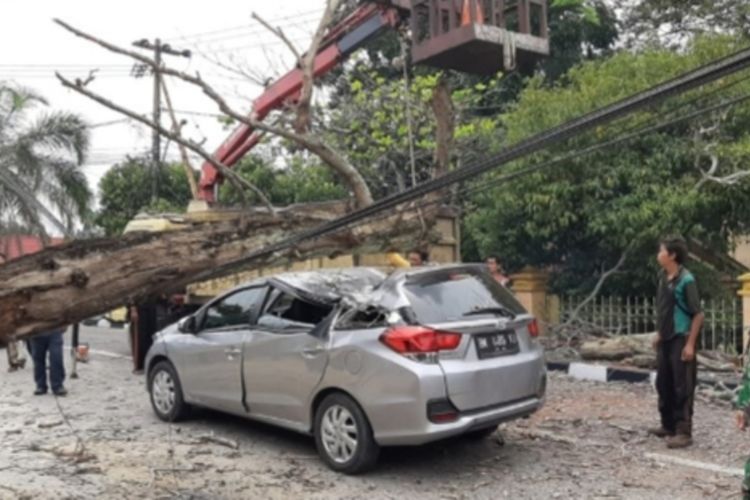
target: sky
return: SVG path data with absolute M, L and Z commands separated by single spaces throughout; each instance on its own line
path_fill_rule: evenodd
M 130 0 L 126 2 L 82 0 L 6 0 L 0 22 L 0 80 L 31 88 L 50 100 L 49 109 L 73 111 L 81 115 L 91 126 L 91 152 L 84 168 L 93 189 L 110 166 L 126 157 L 146 153 L 151 147 L 151 130 L 62 87 L 54 75 L 55 70 L 72 79 L 88 77 L 90 69 L 99 69 L 89 88 L 136 112 L 150 115 L 153 103 L 153 80 L 150 75 L 138 79 L 131 75 L 132 59 L 112 53 L 66 31 L 53 22 L 53 18 L 59 18 L 82 30 L 116 44 L 131 49 L 134 40 L 159 38 L 178 50 L 189 49 L 194 53 L 191 59 L 164 55 L 166 65 L 189 72 L 199 71 L 203 79 L 220 90 L 237 110 L 247 111 L 262 89 L 247 78 L 220 67 L 215 61 L 231 67 L 241 66 L 267 77 L 277 76 L 293 66 L 291 51 L 250 16 L 254 11 L 275 26 L 280 26 L 301 51 L 307 46 L 324 7 L 324 0 L 245 1 L 215 0 L 200 3 L 170 0 Z M 196 90 L 183 82 L 167 80 L 172 100 L 179 117 L 188 120 L 184 135 L 198 141 L 205 140 L 205 149 L 212 151 L 230 134 L 217 120 L 217 106 Z M 172 144 L 167 150 L 167 159 L 178 159 L 177 147 Z M 162 115 L 162 125 L 171 125 L 165 111 Z

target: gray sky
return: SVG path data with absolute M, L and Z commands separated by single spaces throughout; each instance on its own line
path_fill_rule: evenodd
M 137 39 L 159 37 L 178 49 L 190 49 L 195 53 L 191 59 L 165 56 L 168 65 L 187 71 L 200 71 L 203 78 L 221 90 L 238 110 L 249 110 L 253 99 L 262 91 L 259 86 L 208 61 L 205 55 L 232 64 L 232 58 L 270 77 L 291 67 L 293 60 L 288 49 L 250 17 L 254 11 L 273 24 L 281 26 L 289 38 L 302 49 L 306 47 L 324 6 L 324 0 L 288 0 L 273 2 L 259 1 L 213 0 L 209 2 L 190 2 L 170 0 L 132 0 L 126 2 L 83 0 L 8 0 L 0 20 L 0 79 L 31 87 L 49 100 L 52 108 L 69 110 L 81 114 L 92 126 L 92 149 L 86 172 L 94 188 L 108 167 L 129 154 L 133 155 L 150 149 L 150 129 L 123 120 L 122 116 L 62 87 L 54 77 L 55 69 L 69 77 L 87 77 L 89 69 L 101 68 L 90 88 L 139 113 L 151 113 L 153 82 L 150 76 L 138 79 L 131 76 L 131 59 L 111 53 L 69 33 L 51 21 L 57 17 L 83 30 L 129 49 Z M 185 83 L 168 81 L 174 106 L 189 123 L 185 130 L 189 137 L 197 140 L 206 139 L 205 148 L 212 151 L 229 135 L 211 114 L 217 113 L 216 106 Z M 169 158 L 178 158 L 177 149 L 173 146 L 168 149 Z M 165 125 L 170 124 L 166 112 L 162 118 Z

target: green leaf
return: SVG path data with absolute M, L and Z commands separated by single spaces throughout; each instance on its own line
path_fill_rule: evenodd
M 584 6 L 584 0 L 554 0 L 549 7 L 556 9 L 575 9 L 580 8 Z
M 592 7 L 588 6 L 584 6 L 582 9 L 582 13 L 585 20 L 591 24 L 598 26 L 602 23 L 596 10 Z

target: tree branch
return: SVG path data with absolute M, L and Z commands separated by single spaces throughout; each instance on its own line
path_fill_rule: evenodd
M 192 75 L 162 65 L 158 70 L 163 74 L 175 77 L 200 88 L 207 97 L 214 101 L 223 113 L 239 122 L 249 126 L 295 142 L 317 156 L 343 178 L 353 192 L 358 206 L 363 207 L 373 203 L 373 199 L 371 193 L 364 179 L 357 169 L 332 148 L 318 139 L 308 134 L 302 134 L 264 123 L 251 116 L 246 116 L 232 109 L 223 97 L 210 85 L 201 78 L 200 74 Z M 157 70 L 155 61 L 139 53 L 122 48 L 83 32 L 58 19 L 54 19 L 56 23 L 77 36 L 88 40 L 113 52 L 133 58 Z M 331 9 L 331 5 L 337 6 L 340 0 L 330 0 L 326 13 Z M 314 38 L 312 47 L 317 51 L 318 41 L 317 46 Z M 144 118 L 135 114 L 137 120 L 143 122 Z M 315 33 L 321 37 L 324 30 L 320 33 Z
M 172 132 L 133 111 L 120 106 L 80 85 L 78 85 L 62 76 L 58 71 L 54 74 L 62 84 L 64 86 L 95 101 L 104 106 L 131 118 L 155 130 L 162 135 L 187 148 L 196 153 L 215 167 L 227 178 L 252 190 L 272 214 L 276 211 L 263 192 L 251 183 L 239 176 L 228 167 L 222 163 L 214 159 L 212 155 L 192 141 L 184 138 L 177 133 Z
M 280 27 L 275 28 L 257 14 L 258 13 L 252 12 L 251 17 L 257 21 L 263 26 L 280 39 L 290 50 L 294 54 L 296 63 L 299 64 L 301 63 L 301 56 L 299 52 L 292 42 L 288 38 Z
M 311 104 L 314 88 L 314 64 L 320 44 L 323 39 L 327 29 L 333 18 L 341 0 L 327 0 L 325 10 L 321 18 L 308 50 L 301 60 L 301 67 L 303 75 L 302 86 L 297 106 L 297 115 L 294 129 L 299 133 L 303 133 L 308 131 L 310 127 L 310 114 Z
M 194 200 L 198 199 L 198 186 L 195 178 L 195 174 L 189 159 L 186 148 L 183 144 L 178 144 L 182 160 L 183 165 L 190 188 L 192 197 Z M 176 134 L 181 135 L 181 125 L 177 120 L 165 80 L 161 78 L 161 88 L 164 94 L 166 104 L 172 123 L 173 132 Z
M 566 327 L 578 319 L 578 316 L 583 308 L 590 302 L 596 298 L 607 279 L 614 274 L 617 273 L 624 264 L 630 251 L 630 247 L 627 247 L 622 253 L 617 263 L 611 268 L 600 275 L 599 279 L 591 293 L 580 303 L 578 305 L 571 314 L 569 318 L 565 323 Z

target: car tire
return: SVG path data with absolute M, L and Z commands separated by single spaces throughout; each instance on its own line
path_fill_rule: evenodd
M 496 426 L 470 431 L 466 433 L 463 437 L 470 440 L 474 440 L 478 441 L 483 440 L 491 436 L 497 431 L 498 427 Z
M 317 450 L 323 461 L 333 470 L 347 474 L 360 474 L 374 467 L 379 456 L 380 448 L 374 439 L 372 429 L 366 416 L 357 403 L 350 397 L 342 393 L 334 393 L 325 397 L 316 410 L 314 421 L 314 434 Z
M 170 361 L 162 360 L 155 364 L 148 374 L 148 386 L 152 408 L 159 419 L 168 422 L 176 422 L 185 419 L 190 412 L 190 407 L 184 400 L 181 384 L 176 370 Z

